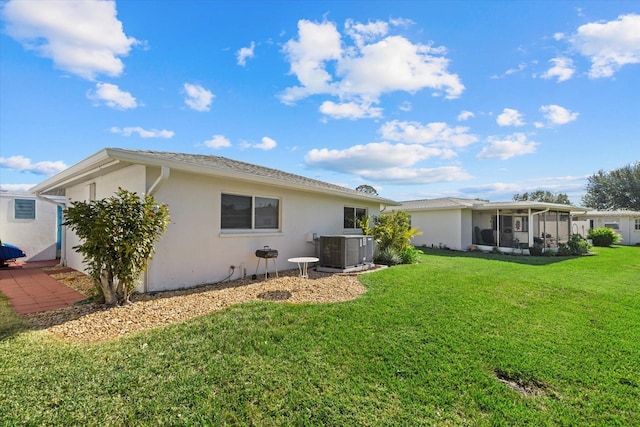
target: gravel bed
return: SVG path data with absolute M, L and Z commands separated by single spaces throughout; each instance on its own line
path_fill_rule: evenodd
M 136 332 L 180 322 L 216 311 L 237 303 L 258 300 L 271 301 L 275 303 L 326 303 L 352 300 L 364 293 L 366 289 L 360 282 L 357 275 L 322 273 L 309 269 L 309 279 L 298 278 L 298 269 L 281 272 L 278 278 L 259 278 L 255 281 L 249 278 L 182 290 L 133 295 L 129 305 L 107 309 L 103 305 L 89 303 L 43 313 L 30 314 L 25 316 L 33 328 L 46 330 L 62 339 L 90 343 L 117 338 Z M 91 295 L 94 289 L 88 277 L 78 272 L 68 272 L 52 275 L 52 277 L 86 295 Z

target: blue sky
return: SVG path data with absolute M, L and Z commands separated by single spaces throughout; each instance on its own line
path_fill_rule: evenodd
M 635 1 L 215 1 L 49 1 L 1 1 L 0 84 L 0 189 L 24 190 L 105 147 L 211 154 L 262 165 L 353 188 L 364 183 L 375 187 L 380 195 L 397 201 L 448 196 L 506 201 L 516 193 L 540 190 L 566 194 L 579 205 L 589 177 L 600 170 L 614 170 L 640 159 L 640 3 Z

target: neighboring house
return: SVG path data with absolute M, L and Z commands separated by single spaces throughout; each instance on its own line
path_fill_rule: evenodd
M 636 211 L 623 210 L 607 211 L 598 211 L 596 210 L 574 215 L 576 220 L 586 222 L 588 225 L 587 234 L 589 229 L 606 227 L 612 229 L 622 236 L 621 244 L 626 245 L 635 245 L 640 244 L 640 212 Z
M 18 247 L 28 255 L 18 261 L 31 261 L 54 260 L 58 258 L 61 244 L 61 238 L 60 225 L 64 198 L 57 197 L 51 198 L 39 198 L 30 193 L 8 192 L 0 192 L 0 240 Z
M 381 207 L 398 204 L 393 201 L 369 194 L 273 169 L 215 156 L 108 148 L 104 149 L 34 187 L 31 192 L 41 195 L 66 195 L 68 202 L 94 200 L 110 197 L 121 187 L 139 194 L 151 194 L 160 203 L 169 205 L 171 223 L 156 245 L 156 252 L 142 281 L 137 290 L 142 292 L 175 289 L 217 282 L 227 278 L 236 279 L 245 275 L 264 274 L 265 267 L 256 256 L 255 252 L 267 246 L 279 252 L 275 261 L 278 271 L 298 267 L 286 260 L 291 257 L 315 255 L 319 236 L 362 233 L 356 226 L 356 218 L 379 215 Z M 84 271 L 82 256 L 70 249 L 79 243 L 76 235 L 67 229 L 66 259 L 69 266 Z M 269 260 L 269 268 L 273 273 L 273 263 Z
M 493 202 L 459 198 L 440 198 L 438 199 L 418 200 L 402 202 L 400 206 L 390 206 L 387 211 L 402 210 L 407 211 L 411 217 L 411 225 L 423 233 L 412 238 L 412 244 L 419 246 L 439 247 L 460 250 L 467 250 L 473 245 L 482 250 L 491 250 L 496 246 L 505 252 L 517 251 L 527 253 L 529 247 L 538 244 L 548 248 L 556 248 L 559 243 L 568 241 L 571 230 L 571 212 L 581 210 L 575 206 L 529 201 Z

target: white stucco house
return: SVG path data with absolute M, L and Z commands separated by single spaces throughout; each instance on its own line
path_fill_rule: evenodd
M 556 248 L 559 243 L 568 241 L 571 231 L 571 212 L 580 212 L 585 210 L 574 206 L 530 201 L 490 202 L 480 200 L 448 197 L 444 198 L 417 200 L 401 202 L 399 206 L 389 206 L 385 211 L 403 210 L 408 212 L 411 218 L 411 225 L 423 233 L 412 238 L 412 243 L 416 246 L 441 247 L 457 250 L 468 250 L 473 246 L 481 250 L 491 250 L 496 246 L 502 251 L 528 253 L 528 248 L 537 244 L 547 248 Z
M 587 233 L 589 229 L 606 227 L 612 229 L 622 236 L 622 240 L 619 244 L 628 245 L 636 245 L 640 244 L 640 212 L 627 210 L 600 211 L 596 210 L 593 210 L 582 213 L 576 214 L 574 218 L 578 221 L 582 221 L 588 224 Z
M 156 252 L 137 290 L 141 292 L 168 290 L 218 282 L 233 273 L 231 279 L 254 274 L 261 259 L 256 257 L 256 251 L 268 246 L 279 254 L 269 265 L 271 271 L 297 268 L 287 258 L 316 255 L 319 236 L 361 233 L 354 224 L 357 217 L 378 215 L 382 208 L 398 204 L 392 200 L 273 169 L 233 160 L 219 156 L 105 148 L 36 186 L 31 190 L 35 195 L 66 195 L 67 202 L 103 199 L 112 196 L 120 187 L 141 194 L 151 194 L 160 203 L 169 205 L 171 224 L 156 245 Z M 84 271 L 82 256 L 71 249 L 80 242 L 70 230 L 66 230 L 65 254 L 68 266 Z M 259 273 L 265 273 L 263 262 Z
M 49 198 L 40 198 L 31 193 L 23 192 L 0 192 L 0 240 L 5 243 L 12 244 L 25 252 L 26 256 L 18 261 L 33 261 L 54 260 L 59 257 L 62 237 L 60 227 L 64 198 L 57 197 Z

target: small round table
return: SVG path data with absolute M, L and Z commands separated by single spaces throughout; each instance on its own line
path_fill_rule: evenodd
M 312 257 L 294 257 L 288 259 L 289 262 L 298 264 L 299 273 L 299 277 L 304 278 L 308 278 L 308 263 L 318 262 L 320 258 Z

